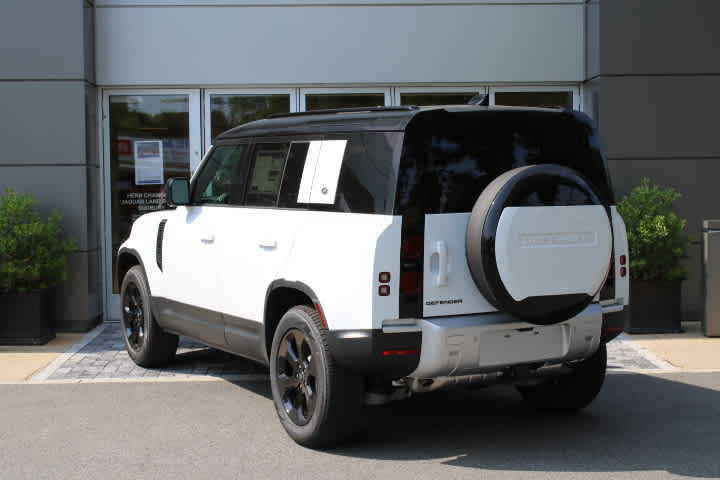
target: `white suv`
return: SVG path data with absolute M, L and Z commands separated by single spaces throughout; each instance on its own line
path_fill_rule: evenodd
M 606 368 L 605 343 L 621 331 L 623 307 L 628 304 L 628 249 L 624 224 L 617 211 L 597 132 L 586 115 L 566 110 L 469 106 L 404 107 L 312 112 L 283 115 L 237 127 L 220 135 L 191 180 L 172 178 L 166 186 L 168 209 L 143 215 L 134 224 L 130 236 L 120 248 L 116 264 L 121 286 L 123 332 L 128 352 L 138 365 L 152 368 L 173 360 L 180 335 L 269 365 L 273 397 L 281 423 L 295 442 L 312 447 L 327 446 L 353 431 L 363 407 L 452 384 L 511 382 L 534 408 L 576 410 L 589 404 L 600 391 Z

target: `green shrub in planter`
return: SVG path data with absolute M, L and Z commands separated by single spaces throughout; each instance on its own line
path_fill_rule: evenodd
M 41 338 L 45 341 L 55 335 L 48 333 L 49 313 L 47 309 L 47 291 L 66 279 L 66 255 L 77 247 L 73 240 L 62 240 L 60 224 L 61 214 L 54 210 L 47 219 L 41 218 L 35 210 L 35 201 L 30 194 L 21 195 L 9 189 L 4 196 L 0 196 L 0 343 L 42 343 Z
M 618 210 L 626 224 L 629 247 L 631 286 L 631 319 L 625 329 L 634 333 L 667 332 L 680 330 L 681 305 L 680 296 L 681 281 L 687 277 L 687 270 L 682 261 L 686 257 L 689 240 L 685 230 L 686 220 L 677 216 L 673 211 L 674 203 L 683 196 L 671 188 L 662 188 L 651 184 L 649 179 L 645 178 L 618 203 Z

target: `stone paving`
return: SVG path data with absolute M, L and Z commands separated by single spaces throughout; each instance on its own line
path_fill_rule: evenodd
M 186 338 L 181 337 L 176 358 L 171 364 L 160 369 L 147 369 L 137 366 L 127 354 L 121 335 L 119 323 L 108 323 L 94 339 L 64 361 L 47 379 L 52 380 L 86 379 L 107 378 L 139 378 L 205 376 L 229 377 L 241 375 L 267 374 L 266 368 L 254 362 L 200 344 Z
M 134 364 L 126 352 L 118 323 L 107 323 L 99 334 L 76 352 L 68 356 L 56 369 L 45 377 L 49 380 L 65 380 L 111 378 L 138 378 L 212 376 L 227 378 L 244 375 L 267 375 L 267 369 L 257 363 L 201 345 L 182 337 L 176 360 L 171 364 L 161 369 L 145 369 Z M 623 335 L 622 335 L 608 344 L 608 371 L 663 369 L 673 368 Z

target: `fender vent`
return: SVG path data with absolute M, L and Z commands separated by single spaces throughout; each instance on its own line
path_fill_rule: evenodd
M 162 257 L 162 251 L 164 232 L 167 221 L 167 219 L 163 219 L 160 223 L 158 229 L 156 245 L 156 260 L 158 267 L 161 271 L 163 270 Z

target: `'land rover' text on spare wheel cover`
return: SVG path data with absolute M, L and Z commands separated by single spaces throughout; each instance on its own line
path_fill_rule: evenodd
M 497 308 L 518 318 L 536 324 L 545 325 L 567 320 L 583 310 L 602 287 L 608 273 L 612 248 L 612 232 L 606 207 L 585 179 L 573 170 L 563 166 L 550 163 L 513 169 L 501 175 L 489 184 L 475 203 L 468 225 L 466 237 L 467 259 L 472 276 L 481 293 Z

